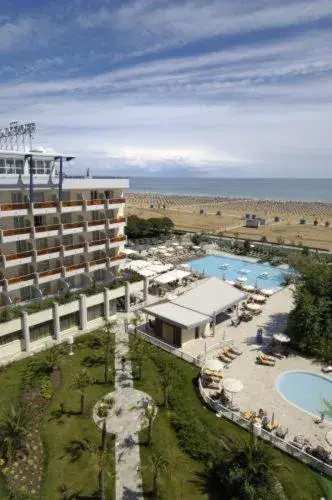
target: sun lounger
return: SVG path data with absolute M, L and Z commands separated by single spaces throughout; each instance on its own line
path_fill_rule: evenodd
M 262 358 L 262 356 L 258 356 L 257 359 L 258 362 L 263 365 L 268 366 L 275 366 L 275 361 L 273 361 Z
M 217 358 L 226 363 L 229 363 L 233 360 L 228 357 L 226 357 L 223 351 L 224 350 L 219 350 L 217 353 Z
M 230 349 L 231 353 L 233 353 L 238 356 L 242 354 L 244 352 L 242 351 L 237 347 L 235 346 L 230 346 L 229 351 Z
M 232 353 L 229 347 L 227 348 L 225 348 L 223 352 L 224 355 L 232 360 L 236 358 L 237 356 L 236 354 Z
M 323 367 L 322 370 L 322 372 L 327 373 L 332 373 L 332 366 L 326 366 L 328 367 Z
M 222 371 L 213 370 L 207 369 L 204 370 L 204 375 L 219 378 L 223 378 L 223 375 Z
M 275 357 L 261 353 L 260 356 L 262 359 L 268 360 L 266 361 L 271 361 L 275 363 L 277 359 Z
M 214 382 L 210 382 L 209 384 L 205 385 L 205 387 L 211 389 L 215 389 L 215 390 L 219 389 L 219 384 Z

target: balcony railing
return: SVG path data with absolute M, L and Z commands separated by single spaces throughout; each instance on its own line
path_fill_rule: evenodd
M 112 204 L 116 204 L 125 203 L 125 199 L 123 198 L 117 198 L 113 199 L 109 199 L 109 203 Z
M 115 237 L 109 239 L 110 243 L 119 242 L 126 241 L 126 236 L 119 236 Z
M 64 250 L 67 251 L 77 249 L 84 248 L 85 244 L 83 243 L 76 243 L 78 244 L 73 244 L 64 246 Z
M 118 218 L 112 219 L 109 219 L 110 224 L 119 223 L 124 223 L 126 222 L 126 218 L 122 217 Z
M 107 258 L 101 258 L 103 259 L 99 259 L 91 261 L 88 262 L 89 266 L 92 266 L 106 263 L 107 262 Z
M 88 206 L 99 205 L 104 205 L 106 201 L 105 199 L 96 199 L 92 200 L 88 200 L 87 203 Z
M 34 203 L 33 207 L 37 209 L 48 208 L 55 208 L 57 207 L 57 203 L 52 201 L 49 201 L 45 202 L 38 202 Z
M 79 222 L 75 223 L 67 223 L 63 224 L 63 228 L 66 229 L 83 228 L 84 226 L 84 222 Z
M 108 239 L 102 239 L 98 240 L 94 240 L 90 242 L 89 243 L 89 247 L 92 247 L 93 246 L 106 244 L 107 240 Z
M 62 201 L 62 206 L 65 207 L 79 206 L 83 206 L 83 200 L 74 200 L 72 201 Z
M 126 255 L 124 254 L 120 254 L 114 257 L 111 257 L 111 262 L 114 262 L 122 260 L 126 258 Z
M 29 203 L 14 203 L 12 204 L 1 204 L 0 206 L 0 210 L 2 211 L 19 210 L 28 209 L 29 207 Z
M 31 227 L 25 227 L 25 228 L 7 229 L 3 230 L 3 236 L 13 236 L 23 234 L 29 234 L 31 231 Z
M 26 281 L 35 279 L 35 273 L 31 273 L 31 274 L 24 275 L 10 278 L 7 279 L 8 285 L 10 285 L 20 283 Z
M 35 227 L 35 231 L 36 233 L 52 231 L 58 230 L 60 229 L 60 225 L 56 224 L 51 224 L 53 225 L 37 226 Z
M 99 225 L 105 225 L 106 223 L 106 219 L 102 219 L 98 220 L 88 221 L 88 225 L 89 227 Z
M 43 255 L 59 252 L 61 251 L 61 246 L 56 246 L 58 247 L 53 247 L 41 249 L 37 250 L 37 254 L 38 256 Z
M 24 258 L 30 257 L 34 254 L 33 253 L 32 251 L 27 251 L 25 252 L 21 252 L 21 253 L 5 255 L 5 257 L 6 261 L 10 261 L 23 259 Z
M 58 274 L 63 273 L 63 267 L 59 267 L 57 268 L 40 272 L 39 273 L 39 278 L 47 277 L 50 276 Z
M 85 269 L 86 265 L 85 263 L 79 263 L 81 264 L 77 264 L 69 266 L 68 266 L 65 268 L 67 272 L 70 271 L 72 271 L 80 269 Z

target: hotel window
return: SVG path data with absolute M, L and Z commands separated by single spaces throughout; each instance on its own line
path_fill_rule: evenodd
M 42 323 L 41 325 L 30 326 L 30 337 L 31 341 L 35 341 L 42 338 L 49 336 L 53 336 L 54 332 L 53 324 L 53 320 Z
M 23 174 L 24 172 L 24 163 L 22 159 L 16 159 L 15 162 L 16 170 L 16 174 Z
M 75 312 L 75 313 L 68 314 L 61 317 L 60 318 L 60 330 L 62 331 L 67 330 L 73 327 L 79 326 L 79 312 Z
M 104 316 L 104 303 L 94 306 L 87 309 L 87 320 L 88 322 L 93 320 Z
M 7 174 L 14 174 L 15 172 L 15 160 L 12 158 L 7 158 L 6 161 L 6 166 Z
M 45 174 L 50 174 L 52 166 L 52 162 L 48 160 L 44 162 L 45 166 Z
M 12 333 L 0 336 L 0 345 L 4 345 L 10 343 L 14 341 L 19 340 L 22 338 L 22 331 L 20 330 L 21 331 L 16 331 Z
M 2 174 L 6 173 L 5 160 L 4 158 L 0 158 L 0 174 Z

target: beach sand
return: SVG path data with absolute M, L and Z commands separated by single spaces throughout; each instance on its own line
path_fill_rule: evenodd
M 215 234 L 222 232 L 226 235 L 244 237 L 255 240 L 259 240 L 264 236 L 271 242 L 308 246 L 332 251 L 332 203 L 296 201 L 239 199 L 221 197 L 170 195 L 159 193 L 127 193 L 127 215 L 134 214 L 144 218 L 168 216 L 172 219 L 177 229 Z M 260 217 L 267 219 L 267 224 L 257 229 L 244 227 L 246 213 L 253 213 Z M 306 224 L 301 226 L 300 221 L 302 217 L 306 218 Z M 273 222 L 276 216 L 280 216 L 280 222 Z M 325 227 L 326 220 L 330 223 L 330 227 Z M 314 226 L 314 219 L 318 220 L 318 225 Z M 216 215 L 218 211 L 223 215 Z M 203 215 L 199 212 L 203 210 Z

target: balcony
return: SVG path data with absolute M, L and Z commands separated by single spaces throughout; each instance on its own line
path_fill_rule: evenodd
M 41 249 L 37 250 L 36 261 L 39 262 L 51 259 L 53 259 L 61 257 L 61 246 L 56 246 L 58 247 L 53 247 Z
M 3 243 L 9 243 L 9 242 L 25 240 L 31 239 L 31 228 L 29 227 L 24 227 L 26 228 L 21 228 L 13 229 L 15 228 L 1 230 L 0 235 L 0 242 Z
M 110 267 L 113 267 L 118 265 L 126 259 L 126 255 L 124 254 L 120 254 L 114 257 L 112 257 L 109 259 L 110 265 Z
M 85 243 L 83 242 L 84 243 L 80 243 L 68 245 L 64 246 L 63 251 L 64 249 L 64 256 L 66 257 L 74 255 L 76 255 L 84 253 L 85 249 Z
M 106 239 L 94 240 L 90 242 L 89 241 L 88 251 L 91 252 L 97 251 L 100 250 L 106 250 L 106 247 L 107 239 L 105 238 Z
M 53 280 L 60 279 L 63 275 L 63 267 L 59 267 L 57 268 L 41 272 L 38 275 L 38 284 L 40 284 L 48 282 Z
M 28 215 L 29 205 L 29 203 L 14 203 L 10 204 L 1 204 L 0 207 L 0 217 L 4 217 L 11 216 L 11 217 Z
M 106 199 L 95 199 L 93 200 L 87 200 L 86 203 L 86 211 L 101 210 L 108 208 Z
M 109 204 L 109 208 L 111 209 L 115 209 L 120 208 L 124 203 L 125 205 L 125 199 L 123 198 L 113 198 L 115 199 L 110 199 L 108 200 Z
M 104 258 L 100 259 L 88 262 L 88 269 L 90 272 L 95 271 L 102 269 L 106 269 L 108 260 L 107 258 Z
M 100 220 L 88 221 L 87 224 L 87 231 L 95 231 L 100 230 L 102 231 L 106 229 L 107 220 L 106 219 L 102 219 Z
M 36 239 L 40 238 L 44 238 L 54 236 L 59 236 L 60 234 L 60 227 L 62 227 L 58 224 L 51 224 L 53 225 L 37 226 L 35 228 L 35 237 Z
M 74 276 L 82 273 L 86 271 L 87 266 L 86 263 L 82 263 L 84 264 L 79 264 L 68 266 L 65 269 L 65 276 L 66 278 Z
M 17 253 L 15 254 L 3 255 L 3 264 L 5 268 L 13 267 L 19 265 L 27 264 L 28 263 L 32 263 L 33 255 L 33 251 L 28 251 L 26 252 Z
M 35 215 L 42 215 L 46 214 L 55 213 L 58 211 L 58 207 L 57 202 L 49 201 L 45 202 L 38 202 L 31 204 L 32 214 Z
M 127 238 L 123 235 L 119 236 L 113 238 L 110 238 L 109 243 L 109 248 L 113 248 L 118 246 L 121 242 L 125 243 Z
M 82 211 L 84 203 L 83 200 L 74 200 L 72 201 L 64 201 L 60 202 L 60 209 L 61 213 L 68 213 Z
M 109 223 L 108 228 L 110 229 L 115 228 L 124 227 L 126 223 L 126 218 L 124 217 L 119 217 L 121 218 L 109 219 L 108 220 Z
M 79 233 L 83 232 L 85 227 L 85 223 L 83 222 L 78 222 L 76 223 L 69 223 L 63 224 L 63 234 L 65 235 L 70 234 Z
M 25 275 L 9 278 L 7 280 L 7 290 L 10 291 L 26 287 L 31 286 L 35 283 L 36 275 L 35 273 L 30 273 L 32 274 Z

